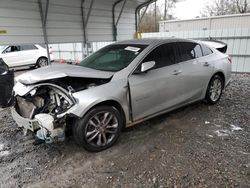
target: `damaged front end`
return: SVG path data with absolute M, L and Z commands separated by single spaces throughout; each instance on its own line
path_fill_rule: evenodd
M 58 78 L 35 84 L 24 84 L 20 82 L 17 82 L 13 89 L 15 94 L 15 104 L 12 108 L 12 114 L 13 118 L 17 123 L 19 127 L 23 127 L 26 133 L 29 130 L 36 133 L 36 137 L 40 140 L 43 140 L 47 143 L 51 143 L 57 141 L 63 141 L 65 138 L 65 134 L 67 118 L 70 114 L 70 110 L 72 109 L 74 105 L 76 106 L 79 101 L 73 97 L 73 93 L 80 92 L 84 90 L 92 88 L 106 83 L 110 81 L 110 78 L 107 79 L 91 78 L 64 77 L 62 78 Z
M 31 87 L 27 87 L 21 84 L 22 83 L 17 83 L 14 89 L 16 97 L 15 105 L 11 108 L 13 118 L 17 123 L 19 127 L 23 127 L 25 131 L 29 130 L 35 132 L 38 139 L 43 140 L 47 143 L 50 143 L 56 141 L 62 141 L 65 139 L 66 117 L 67 112 L 76 102 L 70 93 L 71 93 L 71 90 L 66 90 L 60 86 L 48 83 L 40 84 Z
M 35 133 L 37 138 L 46 142 L 49 143 L 56 141 L 61 141 L 65 139 L 66 124 L 69 116 L 73 115 L 72 111 L 79 107 L 80 100 L 86 100 L 84 99 L 73 98 L 73 94 L 80 93 L 83 91 L 106 83 L 110 81 L 114 73 L 95 70 L 77 66 L 67 65 L 52 65 L 46 67 L 27 72 L 17 77 L 16 78 L 16 83 L 13 89 L 14 93 L 14 105 L 11 110 L 13 118 L 17 123 L 19 127 L 23 127 L 26 133 L 29 130 Z M 85 106 L 80 106 L 81 110 Z

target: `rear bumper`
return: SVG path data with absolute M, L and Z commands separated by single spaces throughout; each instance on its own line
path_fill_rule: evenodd
M 36 120 L 35 119 L 33 120 L 26 118 L 23 117 L 18 114 L 14 107 L 12 107 L 11 110 L 12 116 L 13 118 L 16 122 L 18 126 L 18 127 L 22 127 L 29 130 L 33 132 L 38 129 L 39 129 L 39 122 Z

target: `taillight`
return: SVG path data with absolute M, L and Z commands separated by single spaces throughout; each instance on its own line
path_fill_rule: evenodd
M 232 59 L 229 55 L 228 58 L 228 62 L 232 64 Z

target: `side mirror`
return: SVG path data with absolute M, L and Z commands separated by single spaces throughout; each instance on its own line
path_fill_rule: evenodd
M 150 62 L 145 62 L 141 64 L 141 72 L 146 72 L 152 69 L 155 65 L 156 64 L 155 61 L 148 61 Z

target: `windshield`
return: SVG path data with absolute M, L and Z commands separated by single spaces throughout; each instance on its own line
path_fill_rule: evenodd
M 84 67 L 105 71 L 110 71 L 115 72 L 123 69 L 129 65 L 147 46 L 148 45 L 127 45 L 121 44 L 123 45 L 111 45 L 104 48 L 96 52 L 87 58 L 82 61 L 79 65 Z

